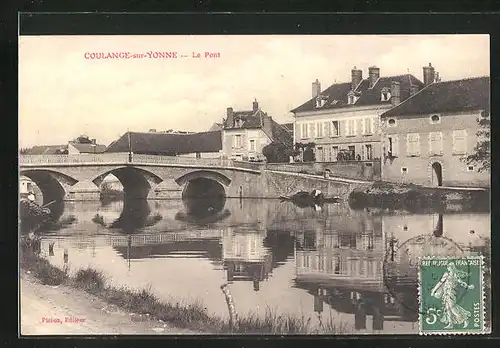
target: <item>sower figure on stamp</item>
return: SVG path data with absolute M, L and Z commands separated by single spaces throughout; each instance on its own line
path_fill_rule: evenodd
M 447 266 L 448 271 L 444 273 L 441 279 L 431 291 L 431 295 L 438 299 L 441 299 L 443 304 L 443 315 L 440 320 L 442 323 L 446 324 L 445 328 L 450 328 L 456 324 L 462 324 L 465 329 L 468 325 L 471 313 L 456 303 L 456 289 L 459 285 L 467 289 L 473 289 L 475 285 L 471 284 L 469 285 L 461 279 L 467 276 L 467 273 L 456 268 L 455 263 L 451 262 Z

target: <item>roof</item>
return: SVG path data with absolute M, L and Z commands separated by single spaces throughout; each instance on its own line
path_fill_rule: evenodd
M 213 131 L 222 130 L 223 128 L 223 124 L 221 123 L 217 123 L 217 122 L 213 124 L 209 130 L 209 131 Z
M 236 128 L 245 129 L 254 129 L 262 127 L 262 122 L 261 117 L 267 114 L 263 112 L 260 109 L 256 111 L 251 110 L 239 111 L 234 111 L 232 119 L 234 121 L 238 120 L 238 119 L 242 121 L 242 125 Z M 228 118 L 223 121 L 224 122 L 223 127 L 225 129 L 230 129 L 235 127 L 229 123 L 232 121 Z
M 413 85 L 422 88 L 424 84 L 411 74 L 400 75 L 385 77 L 380 77 L 372 88 L 369 88 L 369 79 L 363 79 L 356 88 L 355 92 L 360 98 L 353 104 L 348 104 L 348 94 L 351 90 L 351 82 L 333 84 L 320 94 L 326 100 L 324 105 L 320 108 L 316 107 L 316 97 L 312 98 L 303 104 L 290 111 L 294 113 L 319 110 L 372 105 L 390 105 L 390 99 L 386 101 L 381 101 L 381 93 L 383 88 L 391 88 L 392 81 L 400 82 L 400 96 L 401 100 L 407 99 L 410 95 L 410 86 Z
M 130 147 L 133 153 L 166 155 L 209 152 L 217 152 L 222 150 L 222 142 L 221 131 L 215 131 L 211 132 L 205 132 L 190 134 L 177 134 L 128 132 L 114 142 L 109 145 L 105 152 L 129 152 L 129 135 L 130 137 Z
M 458 80 L 432 83 L 399 105 L 384 113 L 381 117 L 391 116 L 414 115 L 460 111 L 473 110 L 489 110 L 490 104 L 490 77 L 477 77 Z
M 292 123 L 284 123 L 286 124 L 281 124 L 281 126 L 282 126 L 286 129 L 291 132 L 293 132 L 294 128 L 294 124 Z
M 81 153 L 101 153 L 105 151 L 106 150 L 106 146 L 101 144 L 97 144 L 94 146 L 90 143 L 86 143 L 70 142 L 70 144 L 74 147 Z
M 293 136 L 291 132 L 286 128 L 284 126 L 279 124 L 273 120 L 272 121 L 272 133 L 271 135 L 272 141 L 280 142 L 281 143 L 288 146 L 293 146 Z
M 41 145 L 39 146 L 34 146 L 26 151 L 27 156 L 28 155 L 35 155 L 50 154 L 48 155 L 56 154 L 67 149 L 67 145 Z

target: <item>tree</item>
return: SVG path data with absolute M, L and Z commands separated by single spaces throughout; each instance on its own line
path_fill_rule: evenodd
M 21 148 L 19 151 L 19 152 L 22 156 L 22 154 L 27 154 L 29 152 L 29 148 Z
M 293 149 L 288 147 L 280 142 L 272 142 L 265 146 L 262 151 L 263 154 L 266 158 L 268 163 L 283 163 L 289 161 L 289 157 L 293 155 Z
M 476 133 L 478 137 L 478 141 L 474 149 L 474 153 L 466 157 L 465 162 L 470 165 L 473 164 L 478 166 L 478 171 L 481 172 L 486 171 L 490 172 L 491 162 L 491 154 L 490 131 L 490 124 L 489 113 L 483 112 L 478 120 L 480 130 Z
M 313 141 L 309 143 L 296 143 L 295 146 L 295 151 L 299 153 L 301 149 L 302 151 L 302 160 L 305 162 L 311 162 L 315 161 L 315 154 L 313 149 L 314 149 L 316 145 Z

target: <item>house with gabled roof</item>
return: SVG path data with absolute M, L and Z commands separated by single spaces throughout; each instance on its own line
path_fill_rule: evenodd
M 351 71 L 351 82 L 336 83 L 323 90 L 318 80 L 312 83 L 312 98 L 290 111 L 294 114 L 294 143 L 315 143 L 315 157 L 317 162 L 334 162 L 339 159 L 348 160 L 363 160 L 370 161 L 381 157 L 382 151 L 380 126 L 380 115 L 414 94 L 423 87 L 424 83 L 411 74 L 384 77 L 380 75 L 380 69 L 372 65 L 368 70 L 368 78 L 363 79 L 363 72 L 355 67 Z
M 431 186 L 490 187 L 490 175 L 488 171 L 479 172 L 475 165 L 466 163 L 465 158 L 473 152 L 477 143 L 482 140 L 477 134 L 480 129 L 478 119 L 489 118 L 490 108 L 490 77 L 479 77 L 431 83 L 402 103 L 381 115 L 382 125 L 384 132 L 384 150 L 382 168 L 382 179 L 386 181 L 405 183 L 412 183 Z
M 290 148 L 293 146 L 293 135 L 289 130 L 275 121 L 265 112 L 260 109 L 257 101 L 254 100 L 252 110 L 234 111 L 232 107 L 227 108 L 226 118 L 223 121 L 223 153 L 225 158 L 240 160 L 248 160 L 252 161 L 261 160 L 265 158 L 261 152 L 264 147 L 272 142 L 278 142 Z

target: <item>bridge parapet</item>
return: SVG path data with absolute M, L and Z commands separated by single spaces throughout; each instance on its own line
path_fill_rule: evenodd
M 61 155 L 19 155 L 19 165 L 33 165 L 56 164 L 76 164 L 109 163 L 111 164 L 128 162 L 128 153 L 107 153 L 103 154 L 83 154 Z
M 132 159 L 132 163 L 141 164 L 171 164 L 190 165 L 213 166 L 217 166 L 234 167 L 235 165 L 234 161 L 228 159 L 216 158 L 199 158 L 176 156 L 168 156 L 152 155 L 134 154 Z

